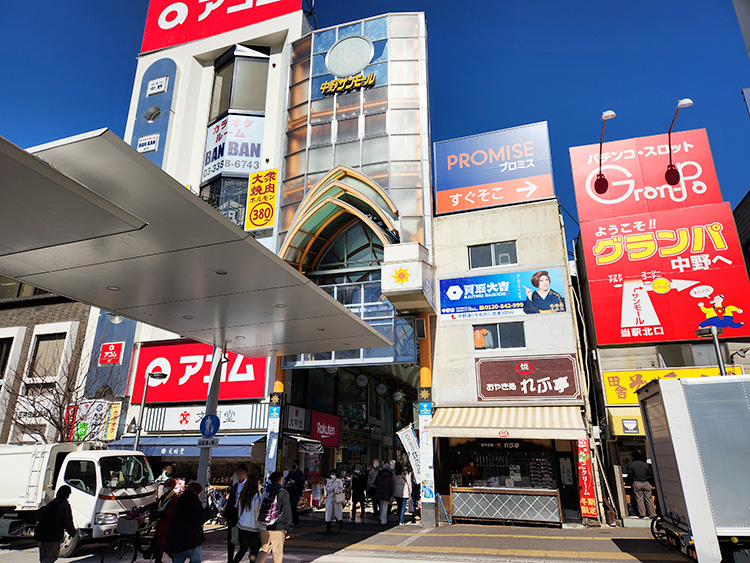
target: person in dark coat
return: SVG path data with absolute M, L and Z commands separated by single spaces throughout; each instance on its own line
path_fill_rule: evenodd
M 293 530 L 293 520 L 288 491 L 282 487 L 283 474 L 278 471 L 274 471 L 269 478 L 270 483 L 265 494 L 271 498 L 276 494 L 279 508 L 279 518 L 274 524 L 264 525 L 259 521 L 262 545 L 255 563 L 265 563 L 269 552 L 273 552 L 273 563 L 283 563 L 283 551 L 285 540 L 291 537 Z
M 203 488 L 198 482 L 191 482 L 180 496 L 173 511 L 164 550 L 172 559 L 172 563 L 183 563 L 188 559 L 193 563 L 199 563 L 201 559 L 201 547 L 204 541 L 203 525 L 210 517 L 209 512 L 202 506 L 199 496 Z
M 394 492 L 395 479 L 394 474 L 389 464 L 383 464 L 375 480 L 375 500 L 379 502 L 380 520 L 382 525 L 387 524 L 387 520 L 389 508 Z
M 363 472 L 361 464 L 356 464 L 355 469 L 351 477 L 352 495 L 351 519 L 354 520 L 356 513 L 358 504 L 361 504 L 361 515 L 363 519 L 365 516 L 365 498 L 368 480 L 368 476 L 367 473 Z
M 242 491 L 247 481 L 248 471 L 246 464 L 242 463 L 237 468 L 234 475 L 236 482 L 230 487 L 229 492 L 228 500 L 225 506 L 223 514 L 227 525 L 227 559 L 228 563 L 232 563 L 235 552 L 235 546 L 232 542 L 232 529 L 237 526 L 239 515 L 239 499 Z
M 152 511 L 152 520 L 156 518 L 156 526 L 154 535 L 150 545 L 155 563 L 162 563 L 163 553 L 172 514 L 178 499 L 178 496 L 174 490 L 176 483 L 175 479 L 169 478 L 163 482 L 161 486 L 163 493 L 155 502 L 149 504 L 143 507 Z
M 35 530 L 34 537 L 39 543 L 40 563 L 53 563 L 59 558 L 60 545 L 66 531 L 73 538 L 77 532 L 73 520 L 71 507 L 68 501 L 71 491 L 70 486 L 64 485 L 57 492 L 55 498 L 42 509 L 38 523 Z
M 291 465 L 291 469 L 284 482 L 284 486 L 289 493 L 294 527 L 295 526 L 299 526 L 300 522 L 298 512 L 298 504 L 304 490 L 305 478 L 305 474 L 299 467 L 299 460 L 294 460 Z

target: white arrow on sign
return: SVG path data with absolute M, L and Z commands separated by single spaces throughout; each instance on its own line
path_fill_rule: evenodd
M 515 190 L 518 192 L 526 192 L 526 198 L 530 198 L 533 194 L 539 187 L 528 180 L 525 180 L 525 186 L 520 187 Z

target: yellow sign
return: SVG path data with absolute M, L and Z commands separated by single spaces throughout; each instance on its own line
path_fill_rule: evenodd
M 715 366 L 709 367 L 693 367 L 648 369 L 633 371 L 603 371 L 603 384 L 607 405 L 638 405 L 636 391 L 650 381 L 657 379 L 670 379 L 694 377 L 708 377 L 720 375 L 719 368 Z M 739 375 L 743 373 L 742 366 L 726 366 L 726 374 Z
M 105 441 L 116 440 L 121 408 L 121 403 L 117 402 L 118 403 L 111 403 L 108 408 L 104 423 L 101 440 Z
M 374 86 L 376 81 L 375 73 L 370 72 L 366 77 L 361 73 L 358 75 L 345 78 L 334 79 L 321 84 L 320 89 L 321 94 L 326 95 L 332 95 L 338 93 L 342 93 L 361 88 L 368 88 Z
M 275 218 L 276 201 L 278 190 L 278 169 L 250 173 L 245 218 L 244 230 L 249 231 L 257 229 L 273 227 Z

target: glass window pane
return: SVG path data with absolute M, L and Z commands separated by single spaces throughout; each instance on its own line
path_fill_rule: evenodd
M 422 188 L 421 162 L 416 161 L 414 162 L 393 162 L 391 166 L 391 182 L 390 184 L 392 188 Z
M 325 175 L 327 171 L 322 173 L 308 174 L 306 182 L 306 192 L 309 192 L 321 178 Z
M 391 62 L 390 77 L 391 84 L 419 84 L 419 65 L 417 61 L 411 62 L 399 61 L 401 62 Z
M 373 64 L 385 62 L 388 60 L 388 41 L 384 40 L 382 41 L 378 41 L 373 43 L 373 56 L 369 64 Z
M 332 166 L 332 146 L 327 146 L 308 150 L 308 171 L 313 172 L 328 171 Z
M 388 34 L 387 23 L 387 17 L 381 17 L 376 19 L 368 20 L 364 22 L 364 35 L 373 41 L 386 38 Z
M 360 143 L 357 141 L 352 143 L 337 144 L 335 148 L 335 157 L 334 166 L 342 165 L 357 169 L 360 165 Z
M 31 377 L 57 377 L 62 359 L 63 350 L 66 337 L 65 333 L 47 334 L 37 336 L 34 353 L 31 363 L 30 373 L 28 375 Z
M 392 39 L 390 42 L 390 56 L 391 60 L 419 60 L 419 46 L 417 37 L 412 39 Z
M 285 159 L 284 178 L 286 179 L 302 175 L 305 171 L 305 151 L 300 151 L 302 152 L 287 156 Z
M 377 114 L 371 115 L 365 117 L 365 137 L 387 133 L 386 120 L 386 113 Z
M 470 269 L 485 267 L 489 267 L 493 265 L 492 258 L 492 244 L 482 244 L 484 245 L 470 246 L 469 249 L 469 265 Z
M 339 360 L 343 361 L 348 360 L 360 359 L 361 349 L 352 349 L 350 350 L 339 350 L 334 352 L 335 360 Z
M 389 184 L 388 163 L 379 163 L 377 164 L 372 164 L 365 166 L 363 166 L 361 171 L 371 179 L 377 183 L 382 188 L 388 188 Z
M 424 244 L 424 217 L 402 217 L 401 223 L 402 231 L 402 242 L 419 242 Z
M 698 366 L 716 366 L 718 363 L 716 352 L 712 343 L 708 342 L 709 343 L 699 343 L 691 344 L 693 360 L 693 365 Z
M 517 264 L 516 244 L 515 241 L 504 242 L 494 243 L 494 265 Z
M 351 140 L 358 139 L 359 135 L 359 119 L 357 118 L 337 121 L 337 142 L 349 141 Z
M 306 80 L 294 86 L 290 90 L 290 106 L 296 106 L 305 102 L 308 100 L 309 81 Z
M 391 112 L 391 134 L 401 134 L 405 133 L 420 134 L 420 112 L 417 110 L 395 110 Z
M 292 108 L 288 111 L 287 128 L 289 130 L 298 128 L 306 124 L 308 112 L 308 104 L 305 103 L 301 105 Z
M 413 325 L 413 318 L 409 317 L 397 317 L 395 320 L 396 325 L 395 332 L 395 360 L 398 362 L 414 362 L 416 359 L 416 332 Z
M 419 85 L 393 85 L 391 88 L 391 93 L 390 100 L 392 108 L 396 109 L 419 108 Z
M 365 115 L 383 112 L 388 108 L 387 88 L 375 88 L 373 89 L 364 91 L 364 113 Z
M 389 194 L 391 199 L 401 215 L 415 216 L 423 214 L 423 208 L 422 204 L 423 198 L 421 189 L 392 189 Z
M 18 296 L 19 286 L 20 288 L 20 283 L 10 278 L 4 276 L 0 276 L 0 300 L 5 299 L 14 298 Z
M 475 325 L 473 328 L 474 347 L 476 350 L 491 349 L 495 349 L 499 347 L 498 332 L 497 325 Z
M 388 137 L 376 137 L 378 138 L 365 139 L 363 142 L 362 160 L 363 164 L 388 161 Z
M 287 143 L 286 154 L 294 153 L 304 149 L 307 143 L 307 130 L 306 126 L 301 128 L 287 133 Z
M 391 341 L 395 341 L 394 332 L 393 319 L 389 319 L 387 320 L 371 321 L 367 323 L 373 328 L 382 334 Z M 364 354 L 365 358 L 385 358 L 392 357 L 395 351 L 391 345 L 386 347 L 383 347 L 364 349 Z
M 230 104 L 232 80 L 234 68 L 233 62 L 216 72 L 214 78 L 211 106 L 209 114 L 209 121 L 214 119 L 228 110 Z
M 333 104 L 334 100 L 331 96 L 331 98 L 318 99 L 311 102 L 310 119 L 310 123 L 314 124 L 331 121 L 333 116 Z
M 388 82 L 388 67 L 387 63 L 381 63 L 368 66 L 363 71 L 363 75 L 368 77 L 369 73 L 375 74 L 375 86 L 385 86 Z
M 337 119 L 344 119 L 356 116 L 358 116 L 360 112 L 360 92 L 358 91 L 345 94 L 337 95 L 336 106 L 336 115 Z
M 311 146 L 319 145 L 324 144 L 331 144 L 331 122 L 311 126 L 311 137 L 310 142 Z
M 306 38 L 301 39 L 294 43 L 293 48 L 292 58 L 293 62 L 297 62 L 310 56 L 310 52 L 312 35 L 308 35 Z
M 311 98 L 316 99 L 325 98 L 325 97 L 321 90 L 321 86 L 325 83 L 329 81 L 334 79 L 333 75 L 329 74 L 319 76 L 312 78 L 311 83 Z M 334 96 L 330 96 L 331 100 Z
M 265 108 L 268 70 L 268 61 L 238 58 L 235 63 L 236 67 L 233 89 L 232 109 L 236 109 L 260 112 L 264 112 Z
M 661 361 L 667 367 L 677 367 L 692 365 L 692 360 L 689 347 L 688 345 L 674 344 L 668 345 L 657 345 L 657 352 Z
M 314 34 L 313 45 L 313 53 L 321 53 L 326 51 L 336 42 L 336 29 L 332 29 L 330 30 L 324 31 Z
M 421 140 L 420 136 L 414 135 L 402 135 L 398 136 L 391 136 L 391 160 L 421 160 Z
M 284 206 L 292 203 L 296 203 L 302 200 L 304 196 L 304 176 L 301 176 L 284 182 L 282 186 L 281 197 L 281 205 Z
M 244 225 L 246 201 L 247 201 L 248 181 L 247 177 L 243 178 L 238 178 L 222 177 L 221 188 L 221 192 L 217 209 L 221 214 L 240 227 Z
M 516 348 L 525 347 L 525 337 L 524 333 L 523 322 L 511 322 L 507 323 L 498 324 L 498 331 L 501 348 Z
M 419 24 L 417 16 L 413 15 L 395 15 L 390 17 L 390 37 L 417 37 L 419 33 Z
M 356 23 L 339 27 L 338 32 L 338 40 L 341 40 L 343 38 L 356 35 L 362 35 L 362 22 L 358 22 Z
M 299 204 L 297 203 L 282 207 L 281 211 L 280 232 L 287 231 L 291 224 Z
M 326 54 L 321 54 L 312 56 L 312 76 L 318 76 L 330 73 L 329 72 L 325 64 Z
M 306 59 L 291 66 L 291 78 L 292 84 L 296 84 L 308 78 L 309 78 L 310 59 Z

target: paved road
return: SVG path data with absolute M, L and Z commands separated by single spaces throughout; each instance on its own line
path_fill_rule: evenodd
M 461 524 L 426 530 L 415 524 L 381 526 L 373 519 L 345 521 L 344 530 L 326 534 L 321 514 L 306 515 L 301 526 L 286 546 L 284 563 L 381 563 L 385 560 L 389 563 L 522 563 L 542 563 L 548 561 L 577 563 L 668 562 L 685 561 L 680 555 L 669 551 L 651 539 L 649 529 L 613 528 L 568 529 Z M 0 562 L 5 563 L 35 563 L 39 560 L 36 543 L 30 540 L 19 540 L 0 544 Z M 207 529 L 203 563 L 225 563 L 226 528 Z M 60 562 L 99 563 L 103 545 L 86 546 L 77 557 Z

